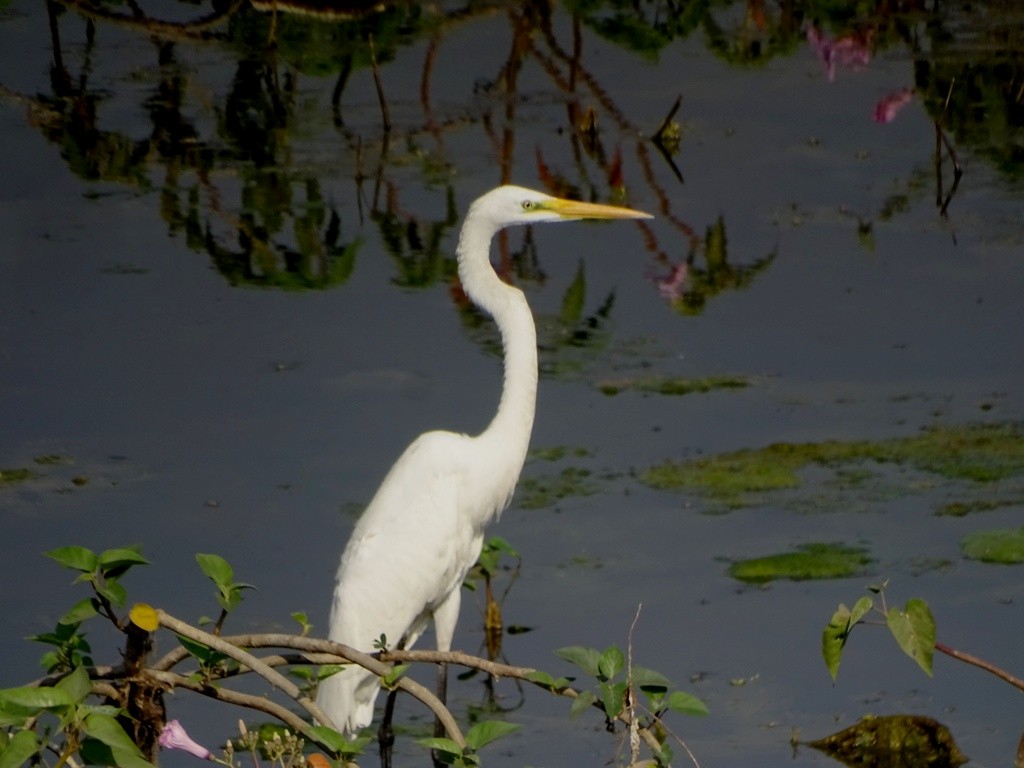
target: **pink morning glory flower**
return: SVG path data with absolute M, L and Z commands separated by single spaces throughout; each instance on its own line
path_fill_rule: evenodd
M 183 726 L 176 720 L 172 720 L 166 723 L 159 737 L 158 741 L 161 747 L 169 749 L 177 749 L 185 751 L 200 759 L 211 759 L 212 755 L 209 750 L 193 741 L 188 735 Z

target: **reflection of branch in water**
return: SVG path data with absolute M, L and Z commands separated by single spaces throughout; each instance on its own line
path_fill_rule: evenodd
M 174 39 L 205 39 L 211 36 L 210 30 L 226 22 L 245 4 L 246 0 L 231 0 L 226 7 L 192 21 L 184 22 L 170 22 L 145 17 L 134 3 L 129 6 L 134 9 L 131 15 L 122 14 L 113 12 L 104 7 L 79 0 L 56 0 L 66 7 L 73 10 L 93 22 L 98 21 Z
M 577 80 L 585 85 L 604 110 L 622 130 L 637 134 L 641 133 L 619 108 L 593 75 L 581 63 L 581 50 L 575 49 L 571 58 L 560 45 L 549 25 L 543 28 L 544 39 L 553 56 L 546 56 L 531 42 L 531 53 L 561 90 L 574 93 Z M 693 245 L 700 240 L 693 229 L 673 213 L 670 198 L 657 180 L 649 159 L 645 141 L 642 137 L 636 144 L 636 151 L 645 179 L 659 200 L 659 212 Z M 642 221 L 635 224 L 644 232 L 649 251 L 660 261 L 667 261 L 667 256 L 657 245 L 652 229 Z M 571 73 L 570 81 L 563 77 L 555 59 L 566 63 Z M 669 162 L 674 174 L 681 182 L 682 176 L 675 164 Z M 668 114 L 666 121 L 670 122 L 676 111 L 674 107 Z
M 391 129 L 391 122 L 389 109 L 385 96 L 374 44 L 374 37 L 371 33 L 368 37 L 368 44 L 371 67 L 376 92 L 381 111 L 381 116 L 383 129 L 387 134 Z
M 681 104 L 681 94 L 676 99 L 662 123 L 652 136 L 651 140 L 680 183 L 684 183 L 683 175 L 673 160 L 672 155 L 679 145 L 679 126 L 673 119 Z
M 956 192 L 962 175 L 962 171 L 954 148 L 942 127 L 949 105 L 955 82 L 955 77 L 950 83 L 943 109 L 938 118 L 934 121 L 936 137 L 935 163 L 937 188 L 936 197 L 936 205 L 940 210 L 940 215 L 944 218 L 948 218 L 948 207 Z M 954 169 L 954 178 L 953 185 L 944 199 L 943 195 L 942 160 L 942 149 L 945 145 Z
M 668 273 L 662 276 L 648 275 L 658 286 L 660 293 L 669 300 L 675 309 L 684 314 L 695 315 L 701 312 L 709 299 L 728 290 L 738 290 L 747 287 L 757 275 L 768 267 L 777 255 L 777 249 L 749 265 L 733 266 L 728 263 L 727 242 L 724 219 L 720 216 L 715 223 L 708 227 L 703 247 L 705 267 L 696 266 L 696 249 L 692 250 L 683 263 L 671 265 Z
M 372 218 L 380 233 L 382 243 L 398 267 L 399 277 L 393 282 L 404 287 L 424 287 L 453 276 L 456 270 L 455 261 L 442 246 L 449 232 L 457 225 L 459 218 L 454 192 L 451 186 L 446 187 L 445 208 L 443 218 L 432 221 L 426 221 L 401 209 L 398 186 L 386 181 L 386 205 L 383 210 L 375 209 Z

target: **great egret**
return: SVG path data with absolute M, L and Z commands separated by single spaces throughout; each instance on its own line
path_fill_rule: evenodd
M 330 616 L 329 639 L 369 653 L 382 633 L 395 646 L 409 648 L 433 618 L 438 650 L 450 650 L 459 612 L 461 584 L 480 554 L 485 526 L 500 515 L 511 499 L 526 456 L 534 418 L 538 375 L 535 325 L 524 293 L 499 279 L 489 261 L 490 242 L 498 230 L 513 225 L 586 219 L 648 219 L 650 215 L 626 208 L 561 199 L 516 186 L 500 186 L 477 199 L 466 214 L 457 249 L 459 278 L 468 297 L 495 320 L 504 346 L 504 383 L 497 411 L 487 428 L 476 437 L 439 430 L 420 434 L 394 464 L 355 527 L 340 560 Z M 371 722 L 380 678 L 352 664 L 320 683 L 317 703 L 342 731 L 354 733 Z M 444 697 L 445 677 L 443 664 L 439 673 L 439 696 Z

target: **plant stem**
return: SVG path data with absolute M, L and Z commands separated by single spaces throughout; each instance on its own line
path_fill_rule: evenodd
M 948 646 L 940 642 L 935 642 L 935 650 L 961 661 L 987 671 L 1020 690 L 1024 692 L 1024 680 L 1014 676 L 997 666 L 985 660 L 963 651 Z

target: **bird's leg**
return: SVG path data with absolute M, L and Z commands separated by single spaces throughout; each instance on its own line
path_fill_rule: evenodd
M 438 664 L 437 683 L 437 696 L 441 703 L 446 705 L 447 683 L 447 662 L 442 662 Z M 439 716 L 435 718 L 434 737 L 443 737 L 447 735 L 446 731 Z M 441 768 L 447 764 L 440 759 L 439 754 L 433 749 L 431 755 L 435 768 Z
M 394 735 L 392 723 L 397 693 L 397 688 L 388 692 L 383 718 L 378 733 L 378 739 L 381 768 L 391 768 L 391 755 L 394 742 Z
M 391 754 L 394 741 L 394 734 L 392 726 L 393 717 L 398 690 L 394 688 L 388 691 L 383 718 L 378 733 L 378 740 L 381 768 L 391 768 Z M 406 644 L 406 638 L 402 637 L 396 646 L 397 650 L 405 650 Z
M 434 611 L 433 615 L 437 645 L 437 649 L 442 652 L 450 651 L 452 643 L 460 605 L 460 591 L 458 587 L 449 593 L 438 607 Z M 442 662 L 438 664 L 437 679 L 437 696 L 443 706 L 447 706 L 447 663 Z M 436 717 L 434 735 L 438 737 L 447 735 L 440 719 Z M 444 765 L 436 752 L 432 751 L 432 757 L 435 767 L 439 768 Z

